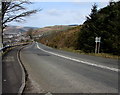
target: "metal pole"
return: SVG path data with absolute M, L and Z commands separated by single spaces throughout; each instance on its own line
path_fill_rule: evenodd
M 100 50 L 100 43 L 99 41 L 98 48 L 98 54 Z
M 100 45 L 101 37 L 99 37 L 98 40 L 98 54 L 100 50 Z
M 95 55 L 97 52 L 97 41 L 96 43 L 95 50 Z

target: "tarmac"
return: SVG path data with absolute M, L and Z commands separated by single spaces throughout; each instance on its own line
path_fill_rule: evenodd
M 5 50 L 7 51 L 3 53 L 2 58 L 2 63 L 1 61 L 2 65 L 1 63 L 2 67 L 2 94 L 18 94 L 22 93 L 23 90 L 25 85 L 25 84 L 26 83 L 23 83 L 23 79 L 25 79 L 25 78 L 25 74 L 23 78 L 23 74 L 24 70 L 23 68 L 18 57 L 18 52 L 19 54 L 20 47 L 14 47 L 14 49 L 12 48 L 8 49 L 10 50 Z M 24 81 L 25 82 L 25 80 Z

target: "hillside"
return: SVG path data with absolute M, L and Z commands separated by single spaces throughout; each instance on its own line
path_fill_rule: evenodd
M 101 37 L 101 43 L 100 52 L 103 53 L 107 53 L 111 54 L 118 55 L 120 54 L 120 19 L 120 1 L 118 2 L 110 2 L 109 5 L 99 10 L 97 10 L 97 5 L 93 5 L 93 7 L 90 14 L 87 18 L 87 19 L 82 26 L 83 27 L 78 26 L 67 30 L 60 33 L 55 33 L 51 35 L 46 36 L 40 39 L 40 43 L 41 42 L 52 47 L 59 48 L 65 48 L 63 47 L 71 48 L 83 51 L 87 53 L 94 53 L 95 49 L 95 37 Z
M 69 25 L 71 26 L 67 25 L 57 25 L 53 26 L 49 26 L 41 28 L 34 30 L 33 35 L 45 34 L 43 35 L 46 36 L 44 35 L 48 36 L 46 35 L 51 35 L 51 34 L 63 31 L 65 31 L 73 27 L 76 27 L 74 26 L 73 26 Z
M 77 36 L 79 31 L 81 27 L 82 26 L 75 26 L 77 27 L 73 27 L 69 29 L 65 30 L 61 32 L 55 32 L 47 36 L 41 38 L 40 41 L 42 43 L 55 48 L 63 48 L 68 47 L 66 48 L 72 47 L 72 48 L 76 47 L 77 43 Z
M 4 33 L 16 33 L 23 32 L 21 33 L 25 32 L 29 31 L 28 30 L 32 28 L 33 29 L 37 29 L 34 27 L 27 27 L 15 26 L 9 26 L 5 28 Z
M 91 13 L 87 19 L 84 23 L 82 28 L 81 31 L 82 32 L 79 32 L 78 38 L 78 42 L 79 42 L 77 46 L 77 49 L 82 50 L 85 52 L 90 53 L 94 52 L 95 50 L 95 37 L 101 37 L 101 43 L 100 52 L 113 54 L 118 55 L 120 54 L 120 30 L 119 32 L 120 28 L 120 1 L 118 2 L 110 2 L 108 6 L 102 9 L 98 10 L 97 9 L 97 5 L 94 5 L 92 9 L 91 8 Z

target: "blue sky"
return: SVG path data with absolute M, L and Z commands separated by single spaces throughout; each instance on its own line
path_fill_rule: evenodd
M 98 9 L 102 8 L 106 6 L 107 6 L 108 2 L 96 2 L 98 3 L 94 2 L 34 2 L 34 4 L 28 6 L 28 9 L 42 9 L 42 11 L 40 11 L 40 12 L 29 17 L 25 17 L 26 21 L 22 23 L 18 23 L 14 22 L 9 23 L 10 25 L 23 26 L 38 27 L 42 28 L 41 27 L 57 25 L 66 25 L 77 24 L 81 24 L 86 20 L 86 16 L 88 16 L 90 14 L 91 10 L 93 4 L 96 3 L 98 5 Z

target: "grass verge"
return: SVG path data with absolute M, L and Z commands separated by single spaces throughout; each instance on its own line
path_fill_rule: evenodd
M 107 58 L 116 59 L 120 59 L 120 56 L 110 54 L 106 53 L 97 53 L 99 54 L 91 53 L 86 53 L 80 50 L 75 50 L 72 48 L 60 48 L 60 50 L 68 51 L 71 52 L 81 54 L 89 55 L 102 57 Z

